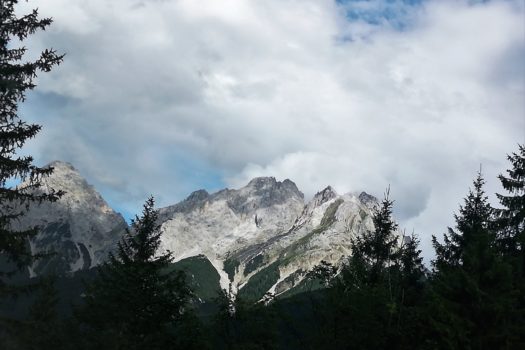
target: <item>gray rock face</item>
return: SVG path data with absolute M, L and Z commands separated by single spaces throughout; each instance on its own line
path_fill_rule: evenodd
M 359 195 L 359 200 L 364 204 L 370 207 L 370 208 L 374 208 L 376 206 L 378 202 L 377 198 L 365 192 L 361 192 Z
M 242 189 L 238 190 L 225 189 L 211 195 L 205 190 L 201 189 L 192 193 L 184 200 L 177 204 L 161 209 L 160 214 L 161 218 L 167 218 L 177 213 L 189 213 L 198 208 L 202 208 L 205 202 L 216 201 L 225 201 L 230 209 L 238 214 L 249 214 L 259 209 L 271 207 L 275 205 L 286 204 L 292 197 L 299 201 L 304 199 L 304 195 L 301 193 L 293 182 L 288 179 L 278 183 L 274 177 L 260 177 L 251 180 L 247 186 Z
M 284 292 L 301 281 L 308 271 L 323 260 L 336 264 L 351 253 L 350 248 L 351 238 L 373 228 L 371 217 L 378 200 L 366 193 L 339 195 L 329 186 L 315 195 L 313 199 L 305 204 L 303 195 L 291 180 L 279 182 L 271 177 L 254 178 L 243 188 L 237 190 L 225 189 L 211 195 L 202 190 L 192 193 L 188 198 L 176 205 L 161 209 L 162 249 L 172 251 L 178 259 L 201 254 L 206 256 L 216 268 L 221 276 L 221 286 L 226 289 L 229 283 L 241 290 L 251 288 L 250 281 L 254 276 L 271 271 L 272 280 L 263 290 L 279 294 Z
M 188 213 L 198 208 L 209 198 L 209 193 L 205 190 L 201 189 L 196 191 L 192 193 L 184 200 L 179 203 L 161 210 L 160 215 L 161 219 L 169 217 L 175 213 Z
M 122 216 L 111 209 L 98 192 L 82 178 L 76 169 L 70 164 L 62 162 L 54 162 L 48 165 L 55 169 L 49 177 L 43 179 L 43 189 L 52 189 L 65 191 L 65 193 L 57 202 L 51 203 L 31 204 L 27 213 L 19 223 L 19 228 L 39 227 L 39 234 L 30 241 L 32 253 L 53 252 L 52 256 L 37 260 L 32 267 L 31 273 L 35 275 L 52 272 L 60 274 L 64 274 L 92 267 L 105 260 L 109 252 L 114 248 L 122 233 L 127 226 Z
M 279 294 L 300 283 L 309 271 L 323 260 L 331 263 L 337 266 L 342 263 L 343 259 L 351 254 L 351 238 L 373 228 L 372 217 L 372 208 L 363 203 L 355 194 L 338 195 L 332 188 L 329 187 L 317 193 L 311 201 L 305 205 L 304 209 L 289 230 L 270 239 L 259 251 L 256 256 L 245 259 L 241 255 L 231 254 L 240 260 L 239 273 L 233 281 L 243 288 L 251 288 L 249 280 L 258 275 L 266 273 L 266 268 L 270 265 L 277 265 L 278 274 L 274 274 L 274 278 L 268 286 L 267 292 Z M 264 263 L 256 264 L 257 260 Z M 257 264 L 257 268 L 252 267 Z
M 223 269 L 223 263 L 232 250 L 242 247 L 262 245 L 280 232 L 287 230 L 296 219 L 304 207 L 304 197 L 293 182 L 286 180 L 280 183 L 274 178 L 255 178 L 246 186 L 237 190 L 225 189 L 210 195 L 202 190 L 193 193 L 180 203 L 160 210 L 159 218 L 163 232 L 162 241 L 162 249 L 169 250 L 174 253 L 177 260 L 200 254 L 206 255 L 221 275 L 223 284 L 227 284 L 228 278 L 226 273 Z

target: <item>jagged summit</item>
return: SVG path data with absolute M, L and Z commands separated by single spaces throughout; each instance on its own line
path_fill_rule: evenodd
M 69 200 L 74 197 L 80 200 L 78 202 L 88 202 L 97 205 L 105 205 L 109 211 L 110 209 L 97 191 L 82 177 L 80 173 L 71 163 L 60 161 L 53 161 L 46 165 L 45 168 L 53 167 L 53 171 L 50 175 L 42 178 L 42 185 L 48 189 L 61 190 L 66 192 L 60 202 L 63 202 Z
M 251 180 L 247 185 L 247 187 L 251 187 L 260 188 L 267 186 L 272 186 L 276 184 L 277 182 L 275 177 L 256 177 Z
M 67 169 L 77 172 L 77 170 L 71 163 L 64 161 L 59 160 L 55 160 L 51 162 L 44 166 L 44 168 L 48 168 L 51 167 L 61 169 L 59 168 Z
M 185 213 L 204 206 L 206 202 L 210 203 L 214 202 L 225 201 L 232 211 L 239 213 L 249 213 L 256 209 L 263 208 L 285 203 L 290 200 L 304 202 L 304 195 L 291 180 L 287 179 L 281 182 L 276 180 L 275 177 L 258 177 L 253 179 L 245 186 L 239 189 L 229 189 L 227 188 L 211 194 L 203 189 L 193 192 L 184 200 L 174 205 L 160 209 L 160 217 L 166 218 L 177 213 Z
M 290 193 L 289 194 L 304 198 L 303 193 L 299 190 L 294 182 L 288 179 L 282 181 L 277 181 L 275 177 L 256 177 L 249 182 L 245 187 L 239 190 L 252 191 L 256 193 L 260 193 L 266 191 L 274 192 L 279 191 Z
M 319 206 L 334 198 L 338 196 L 336 192 L 331 186 L 327 186 L 327 187 L 320 191 L 315 194 L 310 204 L 315 207 Z
M 206 198 L 209 197 L 209 193 L 205 190 L 204 189 L 200 189 L 191 193 L 186 200 L 191 201 L 198 201 Z
M 53 171 L 49 176 L 43 177 L 41 183 L 44 190 L 60 190 L 64 192 L 63 196 L 57 201 L 53 203 L 45 202 L 39 204 L 35 203 L 31 204 L 27 214 L 23 216 L 18 225 L 22 228 L 39 227 L 39 233 L 30 242 L 32 253 L 51 251 L 58 253 L 48 258 L 37 260 L 32 269 L 31 274 L 38 274 L 51 272 L 61 274 L 89 268 L 98 264 L 106 259 L 108 254 L 114 247 L 120 236 L 119 235 L 127 226 L 123 217 L 112 209 L 102 197 L 80 174 L 70 163 L 59 161 L 53 161 L 46 166 L 53 167 Z
M 191 193 L 187 198 L 177 204 L 160 209 L 159 217 L 160 221 L 178 212 L 182 213 L 186 213 L 196 209 L 204 204 L 207 199 L 209 199 L 210 195 L 206 190 L 201 189 Z
M 358 195 L 359 200 L 368 206 L 373 207 L 378 204 L 378 200 L 376 197 L 369 194 L 363 191 Z

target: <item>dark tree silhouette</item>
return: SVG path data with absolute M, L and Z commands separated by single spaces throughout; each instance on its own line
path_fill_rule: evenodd
M 373 285 L 380 282 L 385 278 L 384 274 L 388 272 L 388 268 L 399 256 L 398 242 L 399 236 L 395 234 L 398 226 L 392 217 L 392 212 L 393 202 L 389 197 L 389 189 L 388 189 L 382 202 L 375 212 L 373 218 L 374 230 L 365 232 L 362 236 L 355 237 L 352 241 L 352 251 L 353 257 L 350 262 L 354 259 L 357 265 L 364 263 L 368 271 L 366 283 Z
M 25 47 L 15 48 L 13 38 L 21 42 L 39 29 L 43 30 L 52 23 L 50 18 L 39 19 L 37 10 L 18 18 L 15 13 L 15 6 L 19 0 L 1 0 L 0 5 L 0 256 L 4 261 L 0 263 L 0 298 L 11 295 L 20 290 L 9 283 L 9 277 L 18 269 L 29 264 L 34 257 L 28 249 L 27 240 L 36 234 L 36 228 L 25 230 L 17 230 L 13 225 L 24 213 L 30 203 L 55 200 L 60 196 L 59 192 L 34 191 L 40 187 L 39 180 L 52 172 L 52 168 L 43 169 L 32 164 L 34 159 L 30 156 L 21 157 L 16 154 L 23 146 L 27 140 L 33 138 L 41 129 L 41 125 L 29 124 L 21 120 L 18 114 L 18 105 L 25 100 L 27 90 L 35 88 L 34 80 L 39 72 L 48 72 L 62 61 L 64 55 L 59 55 L 52 49 L 43 51 L 37 60 L 30 62 L 24 61 Z M 15 186 L 11 185 L 18 182 L 22 184 Z
M 184 272 L 170 269 L 173 258 L 171 252 L 156 255 L 160 244 L 161 231 L 157 221 L 158 213 L 154 208 L 154 201 L 151 197 L 146 202 L 141 216 L 132 221 L 132 228 L 127 231 L 119 243 L 116 254 L 110 254 L 109 260 L 98 268 L 98 275 L 86 291 L 85 305 L 78 314 L 79 319 L 91 333 L 90 347 L 138 349 L 177 348 L 176 329 L 180 324 L 187 310 L 191 291 L 186 282 Z
M 444 235 L 443 244 L 433 237 L 433 244 L 436 251 L 436 258 L 433 262 L 434 272 L 432 279 L 432 289 L 434 293 L 433 309 L 428 312 L 433 321 L 436 345 L 441 348 L 472 348 L 476 349 L 515 348 L 509 345 L 514 341 L 508 323 L 508 318 L 511 314 L 513 299 L 510 266 L 506 264 L 496 250 L 496 235 L 491 222 L 493 211 L 483 190 L 485 181 L 479 172 L 473 185 L 459 210 L 459 214 L 455 215 L 456 230 L 449 228 L 449 233 Z

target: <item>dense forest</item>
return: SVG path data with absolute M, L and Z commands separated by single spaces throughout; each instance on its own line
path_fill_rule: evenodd
M 267 294 L 259 301 L 232 290 L 219 290 L 209 298 L 213 302 L 202 304 L 184 269 L 173 268 L 174 259 L 171 253 L 157 255 L 161 234 L 153 197 L 148 200 L 105 263 L 91 270 L 75 282 L 83 295 L 70 306 L 61 301 L 65 283 L 60 276 L 49 276 L 28 280 L 21 279 L 18 272 L 43 256 L 33 256 L 28 249 L 28 240 L 38 232 L 38 227 L 20 232 L 13 223 L 24 213 L 28 203 L 58 200 L 63 193 L 39 190 L 40 180 L 53 170 L 36 167 L 31 156 L 19 157 L 17 153 L 26 141 L 36 136 L 42 127 L 22 121 L 17 110 L 27 91 L 34 88 L 37 73 L 49 71 L 65 57 L 53 50 L 45 50 L 34 62 L 22 62 L 26 48 L 12 48 L 13 39 L 22 41 L 36 31 L 45 29 L 52 21 L 48 18 L 40 19 L 37 11 L 18 18 L 14 10 L 17 0 L 2 0 L 0 6 L 0 308 L 0 349 L 9 349 L 413 349 L 525 349 L 525 145 L 520 145 L 508 155 L 508 170 L 498 178 L 506 192 L 497 195 L 500 203 L 498 209 L 491 206 L 484 190 L 485 179 L 480 171 L 455 215 L 451 213 L 452 227 L 442 236 L 433 237 L 435 257 L 429 268 L 424 265 L 417 235 L 399 237 L 397 224 L 392 215 L 394 203 L 387 190 L 373 217 L 374 229 L 352 239 L 352 253 L 340 267 L 323 262 L 308 273 L 309 284 L 299 293 L 284 297 Z M 12 186 L 13 180 L 22 180 L 25 186 Z

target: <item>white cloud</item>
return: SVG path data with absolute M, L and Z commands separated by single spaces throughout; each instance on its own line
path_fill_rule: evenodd
M 38 6 L 42 14 L 55 17 L 53 26 L 31 42 L 36 49 L 51 46 L 67 52 L 65 63 L 53 73 L 40 77 L 37 95 L 28 104 L 27 111 L 44 124 L 45 131 L 31 148 L 42 162 L 58 158 L 72 161 L 96 184 L 124 207 L 136 210 L 147 193 L 161 195 L 162 205 L 170 204 L 197 187 L 215 186 L 219 177 L 230 186 L 240 186 L 254 176 L 267 175 L 293 179 L 308 196 L 330 183 L 340 192 L 364 190 L 380 196 L 390 183 L 403 225 L 422 234 L 425 248 L 429 252 L 429 234 L 443 232 L 481 162 L 484 166 L 491 193 L 497 189 L 495 175 L 505 169 L 505 154 L 514 150 L 517 142 L 525 142 L 524 71 L 522 63 L 525 55 L 524 8 L 520 1 L 494 1 L 472 5 L 465 1 L 430 1 L 415 7 L 395 3 L 391 9 L 400 17 L 380 20 L 375 25 L 358 18 L 349 22 L 345 16 L 350 11 L 385 10 L 385 1 L 351 2 L 343 6 L 331 1 L 298 0 L 150 1 L 120 0 L 104 1 L 38 0 L 22 5 L 27 8 Z M 399 30 L 399 18 L 408 22 Z

